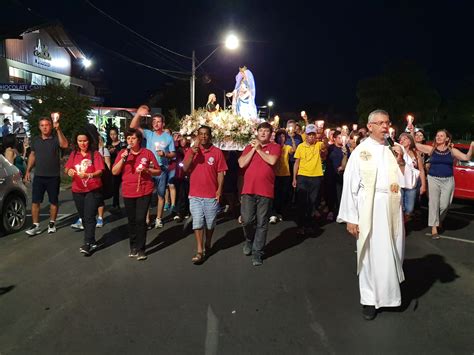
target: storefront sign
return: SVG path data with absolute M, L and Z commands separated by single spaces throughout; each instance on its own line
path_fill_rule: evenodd
M 38 66 L 47 68 L 51 67 L 51 56 L 49 52 L 48 47 L 46 44 L 42 44 L 40 38 L 37 39 L 37 44 L 33 52 L 33 54 L 35 57 L 35 62 Z
M 23 84 L 1 83 L 0 84 L 0 92 L 7 92 L 26 91 L 30 91 L 38 89 L 42 87 L 42 86 L 37 85 Z

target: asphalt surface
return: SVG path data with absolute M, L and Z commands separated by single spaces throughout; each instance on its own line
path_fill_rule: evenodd
M 334 223 L 322 225 L 315 238 L 296 238 L 294 221 L 286 221 L 270 226 L 264 266 L 252 267 L 250 258 L 242 254 L 242 229 L 235 220 L 220 220 L 215 232 L 215 253 L 203 265 L 197 266 L 190 263 L 196 246 L 191 230 L 182 223 L 168 222 L 163 229 L 148 231 L 148 260 L 142 262 L 126 257 L 129 250 L 125 217 L 119 218 L 106 214 L 106 224 L 96 235 L 105 245 L 91 257 L 84 257 L 78 252 L 84 235 L 69 228 L 75 217 L 70 192 L 61 193 L 61 228 L 53 235 L 42 234 L 30 239 L 24 232 L 0 237 L 0 354 L 358 354 L 474 354 L 474 204 L 457 202 L 450 213 L 442 240 L 434 241 L 424 234 L 430 230 L 419 225 L 412 228 L 407 237 L 405 264 L 406 282 L 402 285 L 403 305 L 400 309 L 383 310 L 374 321 L 362 320 L 355 265 L 355 242 L 345 231 L 345 226 Z M 46 228 L 47 216 L 43 215 L 42 227 Z

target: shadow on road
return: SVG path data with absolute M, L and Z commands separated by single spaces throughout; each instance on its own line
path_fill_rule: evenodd
M 383 311 L 389 311 L 402 312 L 406 310 L 413 304 L 413 312 L 418 308 L 419 301 L 431 288 L 436 282 L 447 283 L 455 281 L 459 277 L 456 273 L 455 269 L 450 265 L 446 263 L 443 256 L 435 254 L 430 254 L 421 258 L 411 259 L 406 259 L 403 266 L 405 277 L 405 281 L 401 284 L 402 302 L 401 308 L 388 308 Z
M 147 255 L 150 255 L 168 247 L 187 237 L 189 234 L 189 232 L 186 224 L 179 224 L 164 230 L 157 235 L 153 240 L 146 245 Z
M 126 224 L 115 227 L 108 232 L 104 234 L 103 235 L 98 241 L 97 239 L 97 244 L 100 246 L 98 251 L 105 249 L 125 239 L 128 239 L 128 226 L 129 225 Z
M 212 245 L 213 254 L 217 253 L 218 251 L 228 249 L 240 244 L 244 241 L 244 237 L 242 229 L 243 228 L 239 226 L 239 227 L 233 229 L 229 231 L 223 236 L 214 242 L 213 247 Z
M 296 228 L 292 227 L 284 230 L 276 237 L 269 242 L 268 243 L 265 248 L 265 259 L 270 258 L 286 250 L 294 247 L 300 244 L 305 240 L 311 238 L 316 238 L 320 236 L 323 232 L 323 230 L 317 227 L 313 229 L 313 233 L 302 235 L 301 236 L 296 233 Z
M 0 296 L 1 296 L 13 290 L 16 287 L 13 285 L 9 285 L 11 286 L 1 287 L 0 288 Z

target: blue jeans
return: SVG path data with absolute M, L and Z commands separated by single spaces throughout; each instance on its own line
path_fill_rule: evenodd
M 161 174 L 158 176 L 154 177 L 155 185 L 157 193 L 159 197 L 164 198 L 165 196 L 166 188 L 168 183 L 169 173 L 167 167 L 161 166 L 160 165 L 161 170 Z
M 242 224 L 245 238 L 247 244 L 252 246 L 252 254 L 257 258 L 261 258 L 263 255 L 263 250 L 266 242 L 269 220 L 272 204 L 272 199 L 267 197 L 253 194 L 243 194 L 241 197 L 241 210 Z
M 402 200 L 402 208 L 404 213 L 409 215 L 412 214 L 414 209 L 415 203 L 417 196 L 417 189 L 416 187 L 412 189 L 401 188 Z

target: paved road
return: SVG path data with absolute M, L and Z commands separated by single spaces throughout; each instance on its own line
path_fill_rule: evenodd
M 443 239 L 434 242 L 426 236 L 427 228 L 414 228 L 407 237 L 405 268 L 407 280 L 403 286 L 404 303 L 400 310 L 383 312 L 371 323 L 361 318 L 355 263 L 355 243 L 345 232 L 344 226 L 335 224 L 323 225 L 317 237 L 304 239 L 295 238 L 295 224 L 289 220 L 270 227 L 266 263 L 261 267 L 252 267 L 250 259 L 242 255 L 241 247 L 243 238 L 239 225 L 234 221 L 220 221 L 215 234 L 216 253 L 200 267 L 191 264 L 195 239 L 183 225 L 170 222 L 161 230 L 148 232 L 148 260 L 144 262 L 129 259 L 125 219 L 106 218 L 107 224 L 97 234 L 106 243 L 104 248 L 87 259 L 78 252 L 83 235 L 65 226 L 55 234 L 28 238 L 24 232 L 0 237 L 0 354 L 238 354 L 374 354 L 389 353 L 412 354 L 445 354 L 449 353 L 472 354 L 474 350 L 474 232 L 474 204 L 457 204 L 449 217 L 445 236 L 465 240 Z M 66 216 L 74 211 L 70 194 L 65 191 L 61 211 L 66 215 L 63 224 L 70 224 L 74 216 Z

